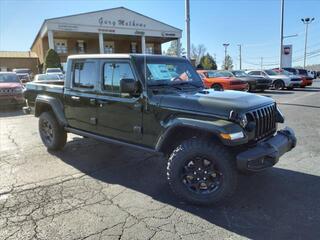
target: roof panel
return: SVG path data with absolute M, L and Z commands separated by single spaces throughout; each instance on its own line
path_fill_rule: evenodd
M 0 51 L 0 58 L 38 58 L 37 54 L 35 52 L 25 51 Z

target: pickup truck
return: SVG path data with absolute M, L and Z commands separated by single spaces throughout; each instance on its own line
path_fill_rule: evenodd
M 189 61 L 183 58 L 154 55 L 124 54 L 98 54 L 68 56 L 66 78 L 64 86 L 41 83 L 28 83 L 25 97 L 31 110 L 39 120 L 39 133 L 44 145 L 50 150 L 61 150 L 67 142 L 67 132 L 127 147 L 134 147 L 160 155 L 159 159 L 167 159 L 167 179 L 173 191 L 180 197 L 192 204 L 206 205 L 222 201 L 231 195 L 236 188 L 238 172 L 255 172 L 274 166 L 283 154 L 295 147 L 296 139 L 293 129 L 287 128 L 277 131 L 277 123 L 284 123 L 284 117 L 273 99 L 249 93 L 227 90 L 205 89 L 200 77 Z

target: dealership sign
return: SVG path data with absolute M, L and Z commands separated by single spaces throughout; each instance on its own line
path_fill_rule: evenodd
M 281 53 L 282 63 L 282 67 L 292 67 L 292 45 L 284 45 L 282 50 Z
M 121 27 L 125 27 L 146 28 L 146 24 L 141 22 L 139 22 L 135 20 L 128 20 L 120 19 L 114 20 L 106 19 L 102 17 L 101 16 L 98 20 L 99 25 L 102 26 L 110 26 L 117 27 L 115 26 Z

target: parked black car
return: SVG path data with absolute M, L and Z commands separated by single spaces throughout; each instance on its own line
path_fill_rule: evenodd
M 234 70 L 236 71 L 231 71 L 233 75 L 237 78 L 242 80 L 248 82 L 249 86 L 249 91 L 259 90 L 262 91 L 269 88 L 272 84 L 272 80 L 267 78 L 263 76 L 252 76 L 243 71 L 239 70 Z

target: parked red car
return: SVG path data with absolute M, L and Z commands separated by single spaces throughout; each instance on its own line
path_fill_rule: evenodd
M 25 100 L 23 96 L 23 92 L 24 88 L 23 85 L 15 72 L 0 72 L 0 106 L 3 107 L 14 105 L 22 106 L 25 104 Z
M 303 88 L 307 86 L 311 86 L 313 82 L 313 80 L 308 74 L 307 70 L 303 69 L 296 69 L 297 71 L 297 73 L 302 79 L 303 80 L 300 86 L 302 88 Z

